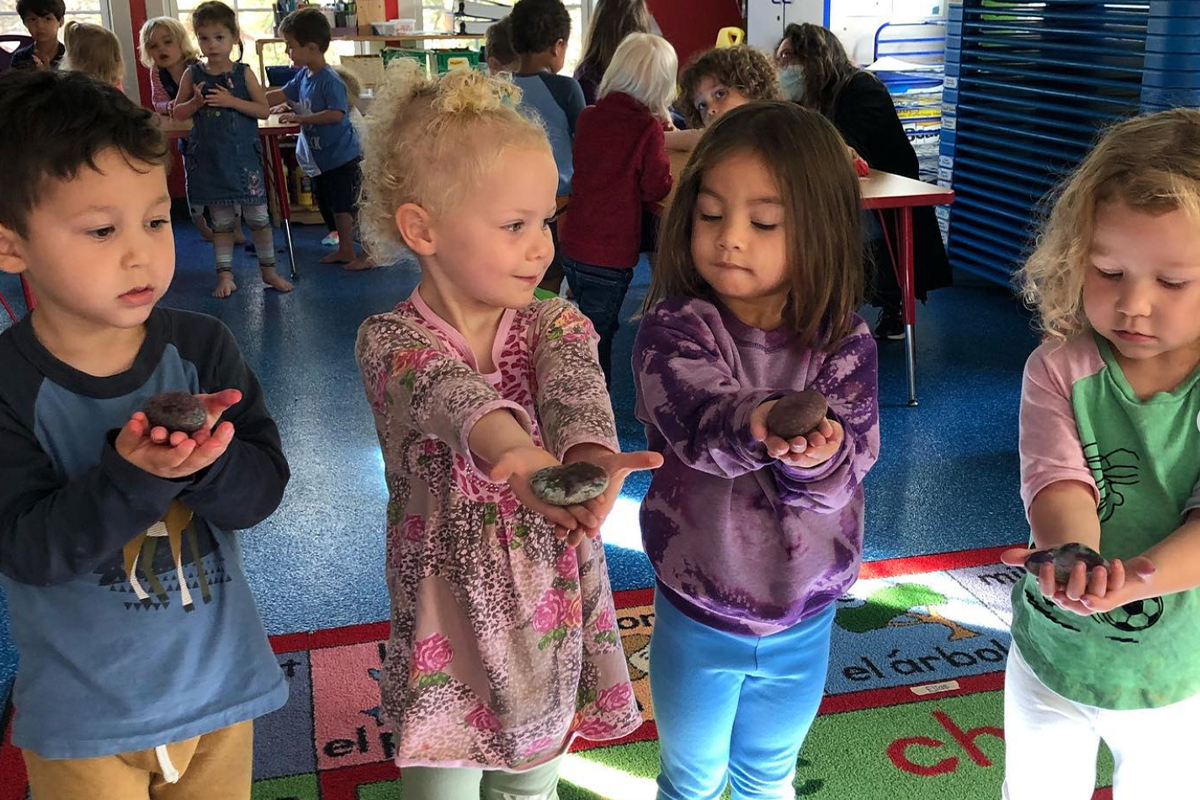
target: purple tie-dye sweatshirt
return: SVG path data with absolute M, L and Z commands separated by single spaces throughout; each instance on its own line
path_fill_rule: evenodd
M 717 629 L 764 636 L 783 630 L 819 613 L 855 583 L 861 560 L 864 506 L 862 481 L 879 456 L 877 351 L 867 325 L 855 315 L 852 333 L 825 352 L 800 347 L 787 329 L 764 331 L 745 324 L 718 302 L 678 298 L 660 302 L 643 319 L 634 344 L 633 365 L 637 387 L 637 416 L 645 425 L 650 449 L 663 454 L 666 463 L 655 472 L 640 513 L 643 542 L 657 575 L 659 588 L 682 612 Z M 793 468 L 771 457 L 749 432 L 750 415 L 759 404 L 805 388 L 814 388 L 828 397 L 830 417 L 842 423 L 846 438 L 832 459 L 812 469 Z

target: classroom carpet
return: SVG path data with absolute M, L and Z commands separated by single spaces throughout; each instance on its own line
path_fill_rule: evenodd
M 815 800 L 912 800 L 929 797 L 981 800 L 999 797 L 1004 764 L 1002 685 L 1011 616 L 1009 594 L 1021 571 L 998 564 L 998 548 L 868 563 L 853 590 L 837 603 L 825 700 L 797 763 L 796 797 Z M 288 705 L 257 721 L 253 800 L 400 800 L 404 778 L 392 761 L 392 733 L 380 722 L 378 678 L 387 632 L 386 622 L 272 637 L 279 664 L 291 685 Z M 649 684 L 649 645 L 654 625 L 651 589 L 618 592 L 618 624 L 644 722 L 632 735 L 613 743 L 578 742 L 564 761 L 559 795 L 564 800 L 653 800 L 658 763 L 657 733 Z M 24 765 L 6 736 L 0 751 L 0 800 L 26 800 Z M 1111 798 L 1112 761 L 1103 751 L 1094 800 Z

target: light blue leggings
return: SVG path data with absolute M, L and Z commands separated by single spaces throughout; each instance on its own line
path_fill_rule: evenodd
M 652 698 L 661 748 L 661 762 L 658 789 L 658 800 L 717 800 L 729 781 L 733 800 L 795 800 L 793 781 L 799 750 L 819 708 L 826 680 L 834 605 L 808 620 L 778 634 L 762 637 L 726 633 L 693 620 L 656 592 L 654 628 L 650 648 L 650 674 Z

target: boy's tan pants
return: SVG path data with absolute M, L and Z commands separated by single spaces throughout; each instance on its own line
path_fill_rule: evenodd
M 31 750 L 23 750 L 33 800 L 250 800 L 253 759 L 253 722 L 247 721 L 191 739 L 147 750 L 86 759 L 46 759 Z

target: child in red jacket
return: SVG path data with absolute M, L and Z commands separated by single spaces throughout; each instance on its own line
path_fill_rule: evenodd
M 565 275 L 581 311 L 590 319 L 600 337 L 599 356 L 606 380 L 611 386 L 611 349 L 620 319 L 621 308 L 639 258 L 643 206 L 665 199 L 673 183 L 664 144 L 664 126 L 669 120 L 668 106 L 675 93 L 677 58 L 672 46 L 662 37 L 639 32 L 626 37 L 618 47 L 600 84 L 597 105 L 587 107 L 578 118 L 573 148 L 574 172 L 570 210 L 560 223 L 560 247 Z

